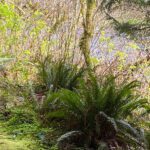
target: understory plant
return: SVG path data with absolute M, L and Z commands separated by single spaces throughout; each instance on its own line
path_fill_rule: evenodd
M 44 88 L 48 90 L 55 91 L 59 90 L 59 89 L 63 88 L 67 89 L 72 90 L 76 87 L 77 87 L 79 79 L 80 78 L 82 77 L 86 69 L 83 67 L 81 66 L 80 68 L 78 64 L 73 64 L 73 62 L 69 59 L 71 58 L 66 58 L 65 56 L 61 58 L 54 59 L 50 56 L 48 56 L 43 60 L 39 62 L 38 71 L 38 75 L 41 82 L 42 83 Z
M 67 131 L 78 131 L 69 133 L 59 139 L 63 144 L 58 144 L 60 149 L 65 149 L 65 145 L 63 140 L 70 141 L 70 139 L 78 138 L 84 135 L 84 142 L 79 146 L 87 147 L 91 147 L 95 149 L 101 149 L 101 146 L 107 149 L 120 148 L 127 149 L 131 148 L 140 149 L 146 149 L 144 134 L 144 131 L 139 129 L 133 124 L 127 121 L 133 119 L 133 112 L 138 109 L 143 108 L 147 105 L 147 100 L 143 98 L 136 92 L 136 88 L 140 85 L 138 81 L 134 81 L 128 82 L 124 80 L 120 83 L 117 82 L 117 78 L 111 74 L 104 76 L 99 79 L 91 73 L 86 79 L 80 80 L 80 84 L 77 89 L 73 91 L 66 89 L 61 89 L 59 92 L 51 93 L 43 105 L 43 115 L 45 114 L 47 118 L 50 122 L 59 120 L 61 127 Z M 78 144 L 82 141 L 75 140 L 74 143 L 68 143 L 71 144 Z M 66 138 L 68 134 L 69 139 Z

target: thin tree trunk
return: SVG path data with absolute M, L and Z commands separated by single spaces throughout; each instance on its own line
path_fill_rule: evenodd
M 85 20 L 83 22 L 84 31 L 82 36 L 80 40 L 80 49 L 82 52 L 84 56 L 85 62 L 87 66 L 87 67 L 91 68 L 90 55 L 90 44 L 93 34 L 94 25 L 93 24 L 93 17 L 95 5 L 96 4 L 95 0 L 86 0 L 86 9 Z

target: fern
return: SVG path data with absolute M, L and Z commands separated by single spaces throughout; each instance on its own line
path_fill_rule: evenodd
M 50 96 L 47 100 L 48 103 L 46 104 L 48 112 L 47 113 L 49 118 L 54 117 L 64 119 L 67 125 L 71 127 L 71 129 L 81 130 L 91 138 L 89 134 L 94 133 L 92 134 L 98 135 L 98 137 L 106 139 L 111 137 L 115 139 L 120 137 L 121 142 L 128 145 L 141 146 L 143 147 L 143 142 L 140 138 L 141 136 L 139 132 L 127 122 L 120 120 L 124 120 L 131 116 L 133 111 L 139 108 L 145 107 L 147 104 L 147 100 L 142 98 L 134 92 L 136 88 L 140 85 L 138 81 L 133 81 L 129 83 L 125 82 L 125 81 L 120 84 L 116 84 L 116 80 L 117 78 L 111 75 L 104 77 L 99 81 L 94 75 L 90 74 L 85 80 L 80 80 L 80 85 L 77 89 L 73 91 L 66 89 L 62 89 L 55 93 L 50 95 Z M 55 102 L 56 108 L 52 110 L 49 106 L 54 105 L 54 100 Z M 131 137 L 131 142 L 129 145 L 127 141 Z M 125 143 L 121 140 L 124 138 L 125 139 Z M 63 112 L 61 116 L 61 112 Z M 111 130 L 112 132 L 108 131 Z M 116 140 L 119 141 L 119 139 Z
M 39 62 L 39 64 L 38 68 L 39 72 L 38 74 L 40 79 L 47 89 L 51 89 L 52 91 L 56 91 L 59 89 L 64 88 L 72 90 L 78 85 L 78 79 L 82 77 L 85 71 L 85 70 L 83 67 L 79 68 L 75 65 L 71 64 L 66 58 L 60 59 L 54 61 L 51 57 L 48 57 L 44 59 L 44 61 Z

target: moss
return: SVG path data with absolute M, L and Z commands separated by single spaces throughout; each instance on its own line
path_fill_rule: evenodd
M 5 128 L 4 127 L 2 122 L 0 122 L 0 150 L 34 150 L 38 149 L 39 150 L 43 150 L 39 144 L 38 141 L 35 140 L 30 137 L 26 138 L 21 138 L 21 139 L 14 137 L 16 136 L 10 135 L 7 133 L 7 129 Z
M 42 148 L 40 148 L 40 146 L 36 143 L 37 142 L 31 139 L 15 139 L 11 136 L 4 133 L 1 133 L 0 136 L 0 150 L 33 150 L 37 149 L 42 150 Z
M 93 34 L 94 28 L 93 21 L 93 17 L 95 8 L 95 4 L 96 4 L 95 0 L 87 0 L 86 3 L 86 7 L 85 22 L 83 22 L 84 31 L 82 36 L 80 40 L 80 48 L 84 56 L 85 62 L 88 67 L 91 68 L 90 53 L 90 44 Z
M 27 139 L 17 140 L 19 139 L 14 140 L 11 136 L 5 135 L 2 133 L 0 136 L 0 150 L 34 150 L 38 148 L 40 150 L 40 149 L 36 144 L 36 142 L 31 140 L 32 139 Z

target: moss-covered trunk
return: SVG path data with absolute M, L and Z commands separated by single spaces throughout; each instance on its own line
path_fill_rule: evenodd
M 86 5 L 85 20 L 83 22 L 84 31 L 80 41 L 80 49 L 82 52 L 84 56 L 85 62 L 87 66 L 88 67 L 90 68 L 91 67 L 90 56 L 90 44 L 92 37 L 94 29 L 93 21 L 93 17 L 95 6 L 95 2 L 96 4 L 95 0 L 86 0 L 84 1 Z

